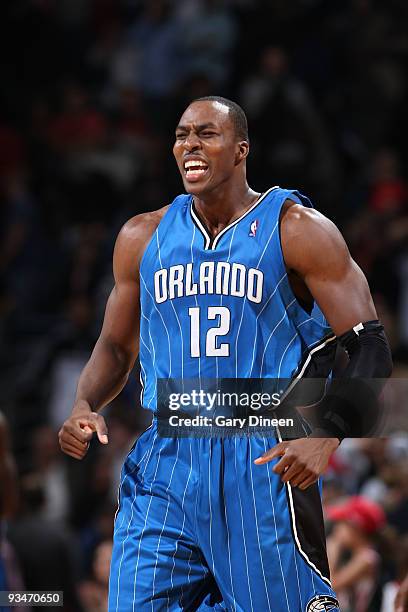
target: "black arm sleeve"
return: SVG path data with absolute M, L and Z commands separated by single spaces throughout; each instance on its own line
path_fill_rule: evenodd
M 346 437 L 360 437 L 372 435 L 379 421 L 380 411 L 378 399 L 387 378 L 392 374 L 392 360 L 389 346 L 382 324 L 377 320 L 358 324 L 353 329 L 338 337 L 338 341 L 347 351 L 349 358 L 349 363 L 339 377 L 333 379 L 327 393 L 316 407 L 317 426 L 313 431 L 310 437 L 337 437 L 340 441 Z

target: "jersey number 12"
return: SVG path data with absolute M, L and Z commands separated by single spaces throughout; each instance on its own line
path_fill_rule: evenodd
M 214 320 L 219 317 L 217 326 L 209 328 L 206 335 L 206 345 L 205 356 L 225 357 L 229 357 L 230 351 L 230 347 L 229 343 L 222 343 L 217 347 L 217 337 L 224 336 L 230 331 L 231 316 L 228 308 L 221 306 L 209 306 L 207 314 L 208 320 Z M 201 307 L 189 307 L 190 325 L 190 352 L 192 357 L 201 357 L 200 344 L 200 321 Z

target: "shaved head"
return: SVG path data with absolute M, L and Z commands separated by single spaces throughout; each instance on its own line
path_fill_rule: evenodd
M 236 103 L 228 99 L 221 96 L 208 96 L 195 99 L 190 103 L 207 101 L 216 103 L 225 107 L 228 111 L 229 118 L 233 124 L 237 140 L 245 140 L 249 142 L 247 118 L 243 109 Z

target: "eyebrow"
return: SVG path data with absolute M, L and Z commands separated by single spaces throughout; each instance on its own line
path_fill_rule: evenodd
M 216 125 L 210 122 L 209 123 L 201 124 L 200 124 L 196 126 L 199 131 L 208 128 L 212 128 L 216 129 L 217 127 Z M 176 130 L 187 131 L 188 129 L 189 128 L 185 125 L 179 124 L 176 128 Z

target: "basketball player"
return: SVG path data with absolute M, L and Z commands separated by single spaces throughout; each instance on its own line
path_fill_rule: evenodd
M 143 407 L 156 411 L 157 379 L 295 377 L 310 368 L 316 356 L 339 341 L 347 348 L 350 359 L 344 377 L 389 376 L 391 365 L 388 346 L 362 272 L 353 261 L 338 230 L 328 219 L 312 209 L 309 199 L 296 191 L 272 187 L 261 195 L 249 187 L 245 176 L 249 145 L 245 113 L 238 105 L 221 97 L 195 100 L 184 112 L 177 127 L 173 151 L 187 194 L 178 196 L 172 204 L 154 212 L 138 215 L 124 225 L 116 242 L 113 261 L 115 284 L 107 305 L 102 332 L 80 378 L 73 412 L 59 433 L 62 451 L 81 460 L 95 431 L 101 443 L 108 443 L 107 426 L 98 411 L 121 391 L 140 351 Z M 342 437 L 348 435 L 347 423 L 333 397 L 322 403 L 319 427 L 307 438 L 279 442 L 279 437 L 252 436 L 165 438 L 158 435 L 156 418 L 130 451 L 123 467 L 111 565 L 109 612 L 176 610 L 225 610 L 241 612 L 339 610 L 329 579 L 318 480 Z

